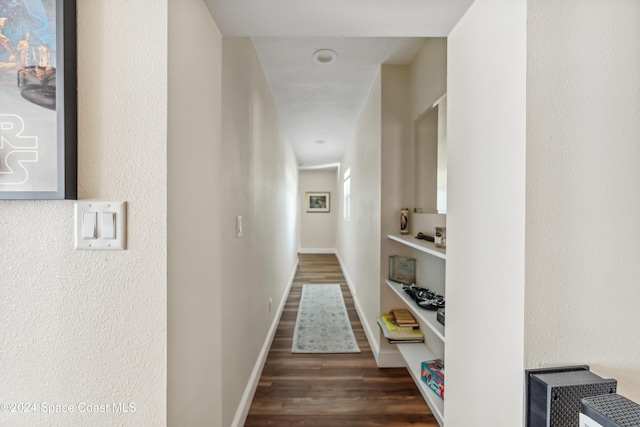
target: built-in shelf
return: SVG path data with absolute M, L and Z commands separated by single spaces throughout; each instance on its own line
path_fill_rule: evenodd
M 430 408 L 439 426 L 444 427 L 444 401 L 430 389 L 421 377 L 421 362 L 437 359 L 427 344 L 415 343 L 413 344 L 398 344 L 397 348 L 405 361 L 407 369 Z M 386 280 L 387 285 L 400 297 L 418 320 L 422 328 L 427 328 L 433 332 L 438 339 L 445 340 L 445 327 L 437 321 L 437 312 L 421 309 L 415 302 L 403 289 L 403 285 L 390 280 Z M 446 251 L 441 248 L 437 248 L 433 242 L 417 239 L 411 235 L 389 234 L 389 239 L 435 257 L 446 260 Z
M 411 235 L 403 235 L 391 234 L 387 236 L 390 239 L 436 257 L 446 260 L 446 253 L 445 249 L 440 248 L 436 247 L 434 243 L 419 239 L 417 239 Z
M 445 340 L 445 327 L 437 321 L 437 312 L 426 310 L 418 306 L 415 302 L 403 289 L 403 285 L 399 283 L 390 280 L 386 280 L 387 285 L 402 299 L 411 310 L 416 318 L 420 321 L 421 325 L 425 325 L 436 334 L 435 335 L 443 341 Z
M 444 400 L 434 393 L 421 378 L 421 362 L 437 359 L 431 351 L 425 344 L 413 343 L 415 344 L 398 344 L 397 346 L 401 354 L 405 361 L 407 369 L 412 377 L 423 397 L 429 406 L 436 420 L 440 426 L 444 426 Z

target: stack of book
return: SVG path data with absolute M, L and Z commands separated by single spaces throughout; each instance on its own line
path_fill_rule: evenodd
M 424 336 L 422 332 L 419 328 L 419 324 L 408 310 L 393 310 L 388 314 L 382 315 L 376 320 L 383 334 L 389 343 L 395 344 L 402 343 L 424 343 Z
M 419 328 L 419 324 L 408 309 L 394 309 L 389 313 L 393 322 L 397 325 L 403 327 L 410 327 Z

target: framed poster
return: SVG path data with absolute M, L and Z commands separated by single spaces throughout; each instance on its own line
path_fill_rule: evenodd
M 77 115 L 76 0 L 0 0 L 0 199 L 77 199 Z
M 307 206 L 307 212 L 310 213 L 317 212 L 326 213 L 330 212 L 330 192 L 306 192 Z

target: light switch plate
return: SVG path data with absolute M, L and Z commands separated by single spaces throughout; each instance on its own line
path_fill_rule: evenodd
M 75 206 L 75 248 L 78 250 L 124 250 L 126 243 L 126 202 L 100 201 L 76 201 Z M 87 218 L 93 218 L 97 219 L 95 225 L 96 229 L 95 238 L 89 239 L 83 236 L 83 221 Z M 95 213 L 95 216 L 91 215 L 85 215 L 85 213 Z M 112 217 L 114 222 L 108 222 Z

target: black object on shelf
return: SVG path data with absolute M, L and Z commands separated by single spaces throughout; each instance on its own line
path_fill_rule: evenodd
M 425 234 L 421 232 L 420 232 L 414 237 L 417 239 L 426 240 L 424 241 L 434 242 L 435 240 L 434 236 L 430 236 Z
M 416 287 L 410 287 L 404 289 L 405 291 L 416 303 L 421 308 L 434 311 L 445 307 L 445 302 L 444 297 L 433 292 L 428 289 Z
M 437 321 L 443 325 L 444 327 L 445 323 L 445 314 L 444 310 L 437 312 Z

